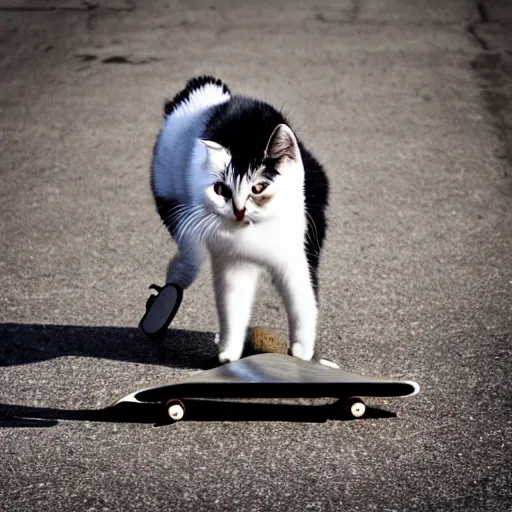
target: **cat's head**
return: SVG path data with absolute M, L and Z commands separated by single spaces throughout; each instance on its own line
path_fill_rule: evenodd
M 204 198 L 205 205 L 208 210 L 229 222 L 241 226 L 259 222 L 285 215 L 297 207 L 301 208 L 304 200 L 303 194 L 304 170 L 298 142 L 292 130 L 286 124 L 279 124 L 271 134 L 261 160 L 242 169 L 236 168 L 229 150 L 216 142 L 202 140 L 206 156 L 204 165 L 207 176 Z

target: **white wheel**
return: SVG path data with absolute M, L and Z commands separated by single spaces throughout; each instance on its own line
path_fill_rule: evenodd
M 360 418 L 364 416 L 366 410 L 366 406 L 362 400 L 358 398 L 350 398 L 347 403 L 347 407 L 348 411 L 352 417 L 356 418 Z
M 167 404 L 167 411 L 170 418 L 175 421 L 179 421 L 183 419 L 185 413 L 185 409 L 182 403 L 178 401 L 169 401 Z

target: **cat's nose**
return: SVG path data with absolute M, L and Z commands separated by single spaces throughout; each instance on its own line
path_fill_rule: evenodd
M 238 210 L 233 204 L 233 209 L 236 220 L 240 222 L 243 221 L 246 209 L 244 208 L 240 210 Z

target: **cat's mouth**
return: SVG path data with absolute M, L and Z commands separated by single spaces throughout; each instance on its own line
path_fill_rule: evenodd
M 238 220 L 239 219 L 233 220 L 234 224 L 242 228 L 250 225 L 252 223 L 246 218 Z
M 245 218 L 241 220 L 237 220 L 233 218 L 227 217 L 223 217 L 223 223 L 225 227 L 231 229 L 235 228 L 243 229 L 251 225 L 252 224 L 251 220 L 246 217 Z

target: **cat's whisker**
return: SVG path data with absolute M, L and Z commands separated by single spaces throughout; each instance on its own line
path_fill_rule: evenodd
M 197 212 L 190 216 L 185 220 L 183 224 L 178 227 L 177 231 L 179 239 L 182 240 L 185 236 L 191 239 L 195 238 L 192 235 L 196 228 L 196 224 L 197 220 L 201 217 L 201 212 Z
M 189 205 L 179 204 L 174 206 L 167 211 L 167 215 L 164 219 L 172 216 L 173 215 L 177 212 L 183 209 L 190 208 L 190 206 Z
M 214 215 L 210 213 L 205 216 L 201 222 L 199 226 L 199 237 L 202 241 L 204 239 L 210 225 L 215 215 Z
M 168 220 L 168 225 L 173 225 L 175 226 L 177 231 L 183 228 L 181 228 L 181 227 L 191 216 L 196 214 L 192 214 L 189 212 L 183 212 Z
M 202 205 L 201 205 L 200 205 L 178 204 L 170 209 L 168 213 L 171 215 L 173 215 L 182 211 L 191 211 L 197 209 L 202 208 Z
M 200 217 L 197 221 L 192 227 L 189 233 L 188 234 L 189 237 L 197 240 L 200 241 L 202 240 L 202 230 L 203 226 L 207 219 L 207 217 Z
M 202 210 L 202 205 L 180 205 L 181 207 L 172 210 L 169 215 L 168 218 L 175 221 L 184 216 L 190 215 Z
M 305 249 L 305 254 L 313 258 L 317 258 L 319 256 L 318 252 L 317 254 L 314 254 L 306 250 Z
M 320 247 L 320 244 L 318 238 L 318 234 L 317 230 L 316 225 L 310 213 L 305 208 L 306 219 L 308 224 L 312 227 L 316 245 Z
M 317 253 L 311 251 L 315 251 L 314 246 L 314 245 L 311 241 L 308 235 L 306 233 L 306 238 L 304 241 L 304 249 L 308 255 L 316 255 Z
M 207 213 L 206 215 L 202 211 L 196 213 L 187 223 L 183 230 L 188 230 L 186 234 L 189 238 L 194 239 L 201 241 L 203 237 L 202 234 L 203 227 L 208 218 L 211 214 Z
M 215 234 L 220 232 L 222 221 L 218 216 L 212 214 L 212 218 L 209 226 L 207 235 L 209 239 L 212 238 L 212 234 Z
M 220 231 L 222 223 L 222 222 L 221 218 L 215 215 L 213 215 L 209 225 L 208 228 L 207 238 L 210 240 L 215 237 L 217 236 Z
M 174 211 L 170 213 L 164 218 L 163 219 L 163 224 L 167 226 L 168 227 L 173 223 L 177 223 L 179 218 L 182 216 L 187 214 L 187 211 L 179 210 L 181 211 Z
M 172 221 L 177 223 L 179 219 L 184 216 L 189 215 L 197 211 L 203 210 L 201 205 L 194 206 L 186 205 L 178 205 L 178 207 L 175 207 L 164 220 L 164 222 L 168 222 Z
M 316 255 L 320 254 L 319 253 L 318 249 L 314 249 L 319 247 L 320 249 L 321 245 L 318 238 L 318 234 L 315 222 L 307 210 L 305 210 L 307 224 L 312 227 L 313 233 L 315 239 L 313 241 L 311 238 L 309 234 L 309 230 L 306 231 L 306 235 L 312 247 L 315 251 Z
M 175 221 L 176 227 L 176 238 L 179 243 L 187 233 L 188 229 L 193 223 L 197 217 L 201 212 L 194 212 L 192 213 L 180 218 L 184 218 L 183 222 L 179 221 Z
M 204 218 L 201 224 L 198 228 L 197 238 L 202 244 L 208 237 L 208 231 L 209 219 Z

